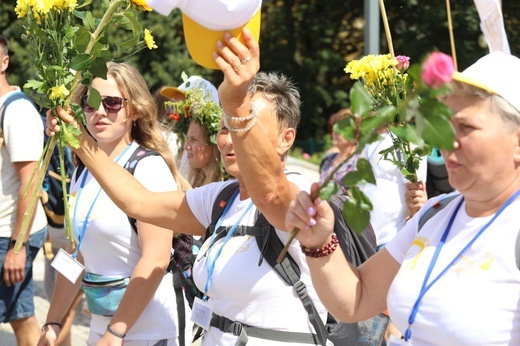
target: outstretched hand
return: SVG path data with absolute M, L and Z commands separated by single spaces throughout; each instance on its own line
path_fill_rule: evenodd
M 217 42 L 217 52 L 214 53 L 214 60 L 224 74 L 224 79 L 219 88 L 219 97 L 225 112 L 235 113 L 235 110 L 244 107 L 249 115 L 249 97 L 247 91 L 250 84 L 260 67 L 259 59 L 260 55 L 259 45 L 249 30 L 246 28 L 241 32 L 245 42 L 244 44 L 228 33 L 225 34 L 224 41 Z
M 328 203 L 321 200 L 318 196 L 313 203 L 310 194 L 304 191 L 300 191 L 295 199 L 290 204 L 286 217 L 286 227 L 291 230 L 297 228 L 300 230 L 296 237 L 303 246 L 310 248 L 319 248 L 329 242 L 331 233 L 333 233 L 334 223 L 334 212 Z M 319 184 L 313 183 L 311 190 L 314 191 L 319 188 Z

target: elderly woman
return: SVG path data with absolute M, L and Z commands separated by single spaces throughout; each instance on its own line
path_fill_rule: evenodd
M 445 102 L 454 112 L 452 123 L 456 133 L 454 150 L 443 152 L 451 185 L 461 193 L 454 193 L 450 203 L 440 203 L 444 208 L 436 207 L 446 195 L 431 199 L 406 225 L 387 246 L 358 268 L 348 264 L 339 248 L 318 258 L 307 258 L 314 284 L 323 302 L 334 315 L 345 321 L 358 321 L 374 315 L 388 307 L 392 320 L 404 335 L 402 339 L 391 340 L 392 345 L 520 345 L 520 275 L 515 259 L 515 245 L 519 233 L 520 195 L 520 96 L 516 84 L 520 77 L 520 59 L 497 51 L 484 57 L 462 73 L 454 76 L 453 91 Z M 333 241 L 333 215 L 327 203 L 311 202 L 307 194 L 301 193 L 292 203 L 286 218 L 288 228 L 298 227 L 303 230 L 298 235 L 301 244 L 307 248 L 320 249 Z M 426 212 L 433 216 L 427 221 L 420 221 Z

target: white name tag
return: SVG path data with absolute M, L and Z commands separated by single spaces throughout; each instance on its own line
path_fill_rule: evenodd
M 211 307 L 206 302 L 196 296 L 192 308 L 191 317 L 191 321 L 201 327 L 205 330 L 209 330 L 210 326 L 210 323 L 213 311 Z
M 75 283 L 84 270 L 84 266 L 63 249 L 59 249 L 58 253 L 55 257 L 51 264 L 56 270 L 73 283 Z

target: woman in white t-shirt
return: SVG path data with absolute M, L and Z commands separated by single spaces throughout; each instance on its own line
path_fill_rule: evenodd
M 77 291 L 83 287 L 92 317 L 87 345 L 120 344 L 131 345 L 180 345 L 179 324 L 172 274 L 166 270 L 170 261 L 173 233 L 169 230 L 141 221 L 132 221 L 107 195 L 88 169 L 80 164 L 73 176 L 70 192 L 70 211 L 75 232 L 76 249 L 68 249 L 85 268 L 85 275 L 74 283 L 63 276 L 59 275 L 39 345 L 44 345 L 55 340 L 60 331 L 60 323 Z M 98 108 L 92 107 L 89 98 L 93 95 L 85 85 L 75 91 L 74 100 L 82 106 L 87 125 L 83 132 L 88 132 L 96 141 L 100 149 L 117 165 L 132 168 L 135 179 L 152 191 L 170 191 L 190 188 L 177 171 L 172 155 L 156 121 L 156 106 L 144 80 L 136 69 L 127 64 L 108 63 L 107 79 L 94 78 L 90 88 L 96 89 L 102 97 Z M 153 149 L 158 155 L 145 156 L 136 165 L 136 160 L 146 153 L 146 149 Z M 125 289 L 118 291 L 110 285 L 111 280 L 120 282 Z M 184 338 L 191 341 L 191 329 L 188 325 Z M 103 299 L 108 292 L 111 298 Z M 185 312 L 189 317 L 189 308 Z
M 453 151 L 443 151 L 450 184 L 461 193 L 451 194 L 453 199 L 444 201 L 439 209 L 439 203 L 446 195 L 432 198 L 385 247 L 357 269 L 347 263 L 340 249 L 325 257 L 308 260 L 313 281 L 320 296 L 333 315 L 345 321 L 363 320 L 387 308 L 394 323 L 403 334 L 403 339 L 390 339 L 390 345 L 520 345 L 520 272 L 517 264 L 520 259 L 519 241 L 520 209 L 520 70 L 520 59 L 502 52 L 494 52 L 482 58 L 463 72 L 453 74 L 452 91 L 445 101 L 454 113 L 451 121 L 455 131 L 455 142 Z M 319 248 L 331 241 L 333 230 L 333 215 L 325 203 L 313 205 L 308 195 L 301 193 L 291 207 L 286 219 L 288 227 L 298 227 L 303 230 L 308 224 L 310 231 L 299 232 L 300 242 L 310 248 Z M 312 206 L 318 213 L 305 213 Z M 426 213 L 432 217 L 420 221 Z

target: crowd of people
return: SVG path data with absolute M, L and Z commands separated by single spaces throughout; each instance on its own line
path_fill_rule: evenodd
M 18 255 L 12 251 L 28 201 L 21 197 L 43 148 L 43 125 L 36 108 L 25 98 L 8 101 L 21 90 L 7 83 L 6 72 L 9 62 L 8 41 L 0 35 L 0 89 L 1 145 L 0 247 L 2 271 L 0 290 L 0 316 L 13 327 L 19 345 L 70 345 L 71 312 L 84 295 L 91 318 L 87 345 L 190 345 L 194 335 L 201 338 L 200 345 L 333 345 L 325 326 L 329 312 L 336 320 L 354 324 L 386 312 L 392 322 L 381 345 L 520 345 L 520 264 L 520 241 L 517 213 L 520 207 L 520 97 L 516 83 L 520 77 L 520 59 L 504 53 L 489 53 L 461 73 L 454 73 L 450 94 L 443 100 L 454 113 L 451 122 L 455 132 L 454 149 L 441 151 L 453 193 L 432 197 L 426 194 L 426 157 L 419 171 L 419 182 L 408 182 L 396 166 L 382 159 L 380 151 L 390 146 L 388 134 L 354 154 L 358 143 L 346 141 L 332 125 L 353 114 L 346 108 L 331 116 L 332 146 L 320 167 L 322 182 L 341 162 L 348 161 L 334 176 L 343 196 L 348 191 L 341 181 L 361 157 L 369 161 L 378 184 L 362 187 L 374 205 L 370 230 L 375 234 L 374 252 L 362 265 L 351 264 L 339 243 L 336 205 L 310 196 L 320 185 L 286 169 L 285 160 L 295 140 L 302 100 L 292 80 L 280 73 L 260 71 L 260 49 L 256 37 L 246 28 L 239 39 L 227 33 L 218 41 L 212 62 L 225 76 L 218 89 L 200 76 L 192 76 L 177 87 L 164 87 L 153 97 L 138 69 L 126 63 L 108 62 L 107 79 L 94 78 L 90 86 L 82 85 L 74 91 L 73 101 L 81 106 L 87 123 L 79 124 L 70 109 L 55 109 L 59 118 L 80 128 L 79 147 L 74 149 L 75 168 L 68 191 L 76 246 L 55 245 L 53 267 L 59 272 L 48 287 L 52 300 L 42 327 L 34 316 L 32 262 L 46 239 L 47 229 L 43 207 L 36 208 L 31 229 Z M 192 268 L 179 274 L 193 280 L 199 292 L 191 301 L 179 290 L 172 251 L 186 237 L 194 237 Z M 367 345 L 383 331 L 374 326 L 362 337 L 340 340 L 347 345 Z M 46 133 L 52 137 L 61 130 L 52 112 L 47 112 Z M 201 102 L 220 116 L 194 112 L 188 106 L 193 102 Z M 92 106 L 88 87 L 97 89 L 102 97 L 98 108 Z M 280 266 L 274 260 L 286 244 L 290 250 Z M 290 231 L 300 230 L 290 245 Z M 177 103 L 181 104 L 188 114 L 179 114 Z M 202 101 L 191 98 L 202 94 Z

